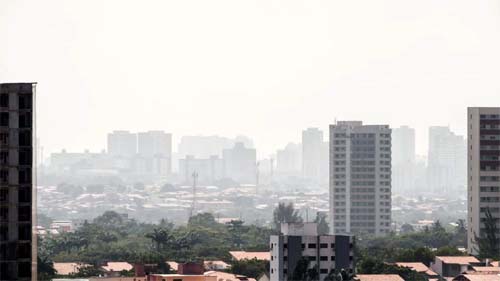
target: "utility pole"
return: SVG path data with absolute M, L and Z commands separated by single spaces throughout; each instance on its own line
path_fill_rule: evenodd
M 196 193 L 198 174 L 195 170 L 192 175 L 193 181 L 193 185 L 192 196 L 193 196 L 192 200 L 192 204 L 189 217 L 191 218 L 195 213 L 196 203 Z

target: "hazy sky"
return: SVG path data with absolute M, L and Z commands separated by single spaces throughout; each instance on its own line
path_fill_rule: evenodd
M 248 135 L 253 138 L 263 157 L 291 141 L 299 141 L 302 128 L 310 126 L 326 128 L 334 119 L 359 119 L 369 123 L 387 123 L 394 126 L 407 124 L 417 129 L 417 151 L 426 153 L 427 126 L 448 125 L 459 133 L 465 133 L 466 106 L 500 106 L 500 2 L 496 0 L 386 0 L 346 1 L 198 0 L 167 1 L 81 0 L 40 1 L 0 0 L 0 82 L 38 81 L 38 133 L 45 150 L 99 150 L 105 147 L 106 133 L 114 129 L 142 130 L 157 129 L 173 132 L 175 138 L 190 134 Z

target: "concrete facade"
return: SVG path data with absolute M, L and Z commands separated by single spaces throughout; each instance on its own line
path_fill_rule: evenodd
M 481 219 L 485 218 L 487 209 L 489 209 L 493 217 L 497 219 L 497 228 L 500 217 L 500 108 L 483 108 L 473 107 L 468 109 L 468 113 L 467 117 L 468 121 L 468 159 L 467 171 L 468 185 L 467 189 L 468 199 L 468 252 L 472 254 L 477 254 L 477 248 L 474 237 L 483 235 L 481 232 L 482 224 Z
M 363 125 L 361 121 L 342 121 L 330 126 L 330 224 L 333 234 L 352 233 L 366 233 L 380 235 L 389 233 L 391 228 L 391 130 L 388 125 Z
M 36 190 L 34 190 L 36 173 L 33 165 L 36 161 L 33 151 L 35 136 L 35 83 L 9 83 L 0 85 L 0 214 L 0 280 L 36 280 L 36 238 L 34 230 L 36 211 Z
M 302 258 L 306 258 L 309 262 L 309 268 L 317 267 L 319 275 L 319 280 L 323 280 L 327 276 L 329 272 L 335 269 L 354 270 L 353 247 L 353 237 L 346 235 L 317 235 L 317 225 L 314 223 L 305 223 L 303 224 L 282 224 L 281 229 L 281 235 L 273 235 L 270 239 L 271 256 L 270 267 L 270 281 L 277 281 L 287 280 L 292 277 L 297 264 Z

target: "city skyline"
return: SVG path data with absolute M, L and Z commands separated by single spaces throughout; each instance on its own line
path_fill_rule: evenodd
M 5 1 L 0 4 L 0 37 L 5 39 L 0 51 L 2 81 L 38 81 L 45 98 L 39 100 L 39 137 L 47 153 L 65 148 L 69 151 L 99 150 L 105 146 L 104 134 L 115 129 L 124 129 L 132 131 L 165 130 L 177 136 L 194 134 L 235 136 L 239 134 L 252 136 L 263 156 L 269 154 L 290 141 L 299 142 L 301 128 L 318 127 L 325 132 L 334 120 L 364 120 L 393 127 L 407 125 L 417 130 L 417 154 L 425 154 L 427 138 L 426 127 L 447 124 L 458 134 L 465 135 L 465 108 L 469 106 L 485 106 L 497 100 L 499 89 L 496 80 L 500 73 L 500 54 L 499 3 L 495 1 L 472 2 L 447 0 L 438 5 L 429 0 L 417 2 L 386 0 L 378 4 L 368 1 L 359 3 L 290 1 L 276 6 L 259 1 L 254 4 L 196 1 L 197 9 L 186 3 L 169 3 L 154 1 L 138 6 L 127 2 L 73 1 Z M 67 106 L 52 107 L 56 102 Z M 30 48 L 34 40 L 38 48 Z M 119 3 L 120 13 L 114 10 Z

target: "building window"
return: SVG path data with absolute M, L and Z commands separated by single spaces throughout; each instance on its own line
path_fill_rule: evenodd
M 320 274 L 327 274 L 328 273 L 328 269 L 321 268 L 320 270 Z
M 328 248 L 328 244 L 326 243 L 320 243 L 320 248 Z
M 32 94 L 21 94 L 23 95 L 19 95 L 19 109 L 22 109 L 27 110 L 32 109 Z
M 316 261 L 316 256 L 309 256 L 308 259 L 310 261 Z
M 28 206 L 20 206 L 18 209 L 18 220 L 21 221 L 30 221 L 31 219 L 31 208 Z
M 0 95 L 0 107 L 8 107 L 9 105 L 9 95 L 6 93 Z
M 1 112 L 0 115 L 0 126 L 3 126 L 8 127 L 9 125 L 9 113 L 7 112 Z
M 328 256 L 320 256 L 320 261 L 328 261 Z
M 314 243 L 309 243 L 308 246 L 308 248 L 315 248 L 318 246 Z

